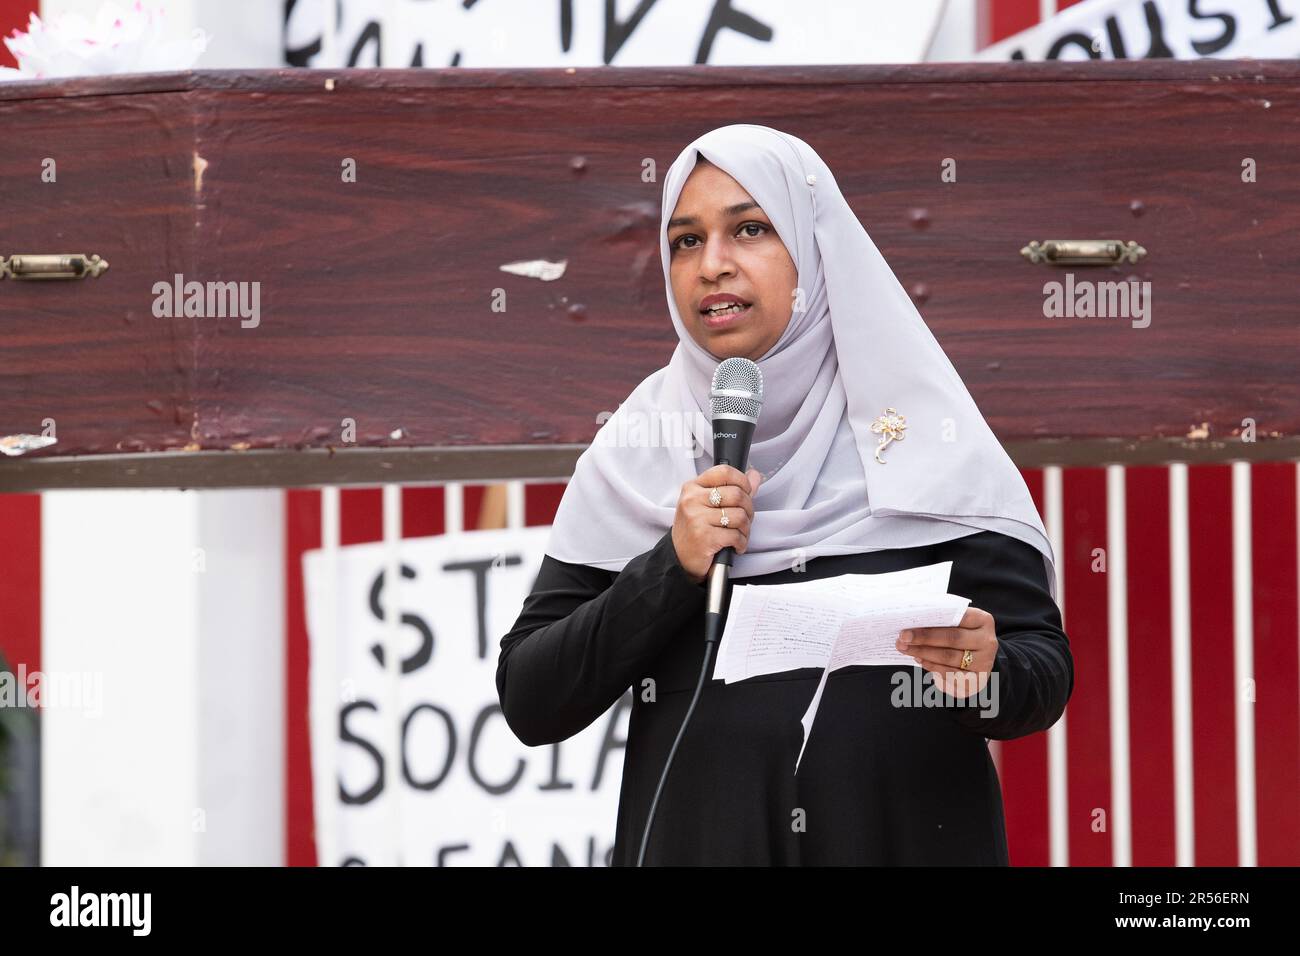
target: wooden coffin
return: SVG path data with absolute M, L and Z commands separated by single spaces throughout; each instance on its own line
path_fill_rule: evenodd
M 70 280 L 0 280 L 0 436 L 55 430 L 56 445 L 0 460 L 0 490 L 87 486 L 239 486 L 564 476 L 597 427 L 643 376 L 666 363 L 674 345 L 656 242 L 662 184 L 642 179 L 646 158 L 663 171 L 694 136 L 726 122 L 760 122 L 801 135 L 820 152 L 1012 455 L 1023 465 L 1294 457 L 1300 425 L 1300 338 L 1294 282 L 1300 263 L 1300 62 L 1202 60 L 829 67 L 211 71 L 0 84 L 0 257 L 77 253 L 108 261 L 101 275 Z M 1044 316 L 1044 286 L 1067 277 L 1150 282 L 1151 320 Z M 259 288 L 259 320 L 158 314 L 158 291 L 176 278 Z M 1026 245 L 1055 239 L 1136 242 L 1146 253 L 1134 263 L 1073 266 L 1028 261 Z M 535 260 L 566 263 L 562 277 L 551 281 L 502 272 L 502 264 Z

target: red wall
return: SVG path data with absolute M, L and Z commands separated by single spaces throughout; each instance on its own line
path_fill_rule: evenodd
M 0 653 L 13 669 L 24 663 L 29 673 L 41 669 L 41 578 L 40 555 L 41 525 L 40 496 L 35 494 L 9 495 L 0 494 Z
M 39 12 L 39 0 L 0 0 L 0 37 L 11 37 L 15 28 L 26 29 L 31 12 Z M 17 62 L 10 53 L 7 46 L 0 42 L 0 66 L 17 67 Z

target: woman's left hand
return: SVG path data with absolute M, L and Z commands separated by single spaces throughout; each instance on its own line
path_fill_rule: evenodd
M 896 645 L 900 652 L 911 656 L 926 670 L 934 674 L 935 679 L 950 697 L 964 698 L 977 694 L 984 689 L 995 661 L 998 646 L 993 615 L 983 610 L 972 606 L 967 608 L 958 626 L 917 628 L 902 631 Z M 973 653 L 972 661 L 965 670 L 960 668 L 962 657 L 968 648 Z M 910 643 L 904 642 L 910 635 Z

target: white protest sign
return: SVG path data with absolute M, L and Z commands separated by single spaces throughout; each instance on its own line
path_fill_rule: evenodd
M 1300 9 L 1290 0 L 1238 0 L 1234 2 L 1201 3 L 1196 0 L 1084 0 L 1036 26 L 979 51 L 978 60 L 1002 61 L 1011 59 L 1040 60 L 1133 59 L 1161 57 L 1179 59 L 1214 58 L 1293 58 L 1300 54 Z
M 404 865 L 605 865 L 612 848 L 630 695 L 579 734 L 557 745 L 529 748 L 519 742 L 502 717 L 495 680 L 500 637 L 511 628 L 536 577 L 550 529 L 541 527 L 405 539 L 400 544 L 401 581 L 392 595 L 384 578 L 385 546 L 381 543 L 340 547 L 335 568 L 319 549 L 303 555 L 310 650 L 310 709 L 318 857 L 322 865 L 390 865 L 399 861 L 392 825 L 392 794 L 385 791 L 384 762 L 391 759 L 399 735 L 388 707 L 388 675 L 383 666 L 387 608 L 399 615 L 398 648 L 402 661 L 399 701 L 405 767 L 398 779 L 400 862 Z
M 924 59 L 944 9 L 944 0 L 912 0 L 904 4 L 863 3 L 840 0 L 608 0 L 574 0 L 567 2 L 400 3 L 389 7 L 366 0 L 339 0 L 335 3 L 299 3 L 289 10 L 285 27 L 286 61 L 297 66 L 478 67 L 745 65 L 917 62 Z M 333 9 L 339 12 L 337 34 L 322 22 Z

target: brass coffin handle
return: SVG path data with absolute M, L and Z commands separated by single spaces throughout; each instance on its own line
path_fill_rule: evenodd
M 1046 240 L 1041 242 L 1034 240 L 1019 251 L 1032 263 L 1071 265 L 1111 265 L 1126 261 L 1134 263 L 1147 254 L 1145 248 L 1134 241 L 1106 240 Z
M 24 255 L 12 255 L 7 259 L 0 257 L 0 280 L 7 276 L 16 279 L 79 279 L 87 276 L 98 277 L 110 264 L 98 255 L 87 256 L 80 254 Z

